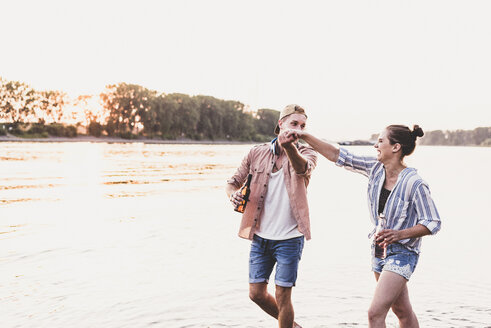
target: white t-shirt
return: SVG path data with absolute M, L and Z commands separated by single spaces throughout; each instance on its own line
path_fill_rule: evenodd
M 283 169 L 270 174 L 270 179 L 264 201 L 264 207 L 261 215 L 260 224 L 255 233 L 262 238 L 273 240 L 284 240 L 301 236 L 303 235 L 298 229 L 298 225 L 291 210 L 290 201 L 284 181 L 284 176 Z

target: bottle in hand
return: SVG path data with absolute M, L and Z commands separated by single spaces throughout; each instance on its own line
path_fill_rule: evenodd
M 243 187 L 241 188 L 240 192 L 242 196 L 243 200 L 236 206 L 234 210 L 240 213 L 244 213 L 247 203 L 249 199 L 250 191 L 250 186 L 252 178 L 252 174 L 247 175 L 247 180 Z
M 375 245 L 375 257 L 382 259 L 385 259 L 386 255 L 386 247 L 383 247 L 378 244 L 375 239 L 378 233 L 386 228 L 386 219 L 384 215 L 385 214 L 380 214 L 378 219 L 378 223 L 376 229 L 373 242 Z

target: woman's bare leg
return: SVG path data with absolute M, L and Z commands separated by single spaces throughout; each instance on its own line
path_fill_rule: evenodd
M 389 310 L 401 294 L 407 282 L 405 278 L 395 273 L 388 271 L 383 271 L 382 274 L 375 273 L 375 276 L 378 282 L 368 313 L 369 327 L 374 328 L 385 327 L 385 319 Z

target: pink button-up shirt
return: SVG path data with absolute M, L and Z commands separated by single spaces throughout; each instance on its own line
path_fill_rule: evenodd
M 279 155 L 274 155 L 270 144 L 264 144 L 253 147 L 244 158 L 240 166 L 235 173 L 227 182 L 238 188 L 242 186 L 246 179 L 248 174 L 252 174 L 251 191 L 247 205 L 242 217 L 239 233 L 239 236 L 246 239 L 252 239 L 256 229 L 259 225 L 262 211 L 265 205 L 264 200 L 266 193 L 270 176 L 277 156 L 278 156 L 277 167 L 279 169 L 283 168 L 285 184 L 290 201 L 291 208 L 295 219 L 298 224 L 298 229 L 308 241 L 311 237 L 309 211 L 307 197 L 307 188 L 311 174 L 316 165 L 317 158 L 317 154 L 311 147 L 300 144 L 298 144 L 297 148 L 299 152 L 307 161 L 306 171 L 301 174 L 296 173 L 288 159 L 286 152 L 282 149 Z

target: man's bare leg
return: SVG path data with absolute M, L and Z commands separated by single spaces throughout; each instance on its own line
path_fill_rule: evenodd
M 272 295 L 268 293 L 267 288 L 267 283 L 250 283 L 249 294 L 250 299 L 258 305 L 262 309 L 267 313 L 277 319 L 278 317 L 278 307 L 275 299 Z
M 267 283 L 250 283 L 249 295 L 252 301 L 253 301 L 262 309 L 267 313 L 278 320 L 280 328 L 289 328 L 291 327 L 300 328 L 302 327 L 293 321 L 294 316 L 293 307 L 291 301 L 291 287 L 287 288 L 276 286 L 276 300 L 267 290 Z
M 279 328 L 287 328 L 294 327 L 294 311 L 293 306 L 291 301 L 291 297 L 292 287 L 286 287 L 276 286 L 276 299 L 278 306 L 279 313 L 278 316 Z

